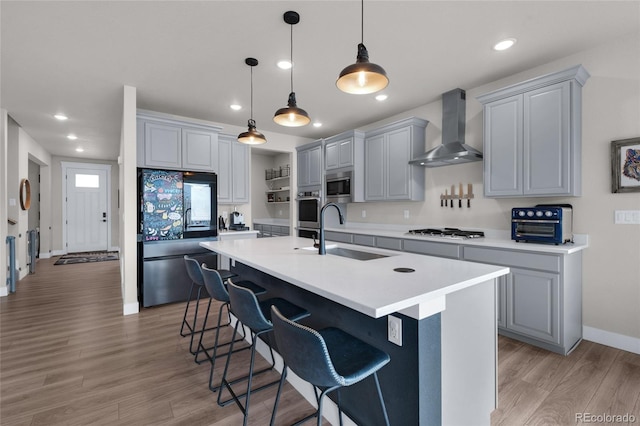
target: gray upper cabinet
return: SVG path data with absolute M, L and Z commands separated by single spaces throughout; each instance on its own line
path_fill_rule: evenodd
M 322 139 L 296 148 L 297 149 L 298 165 L 298 187 L 313 186 L 322 186 L 323 170 L 323 144 Z
M 218 133 L 221 128 L 196 122 L 182 120 L 170 115 L 139 110 L 137 120 L 137 166 L 144 167 L 211 172 L 218 172 Z
M 366 133 L 364 148 L 364 201 L 396 201 L 400 200 L 419 201 L 424 201 L 424 183 L 425 171 L 424 167 L 410 165 L 409 160 L 425 151 L 425 129 L 428 122 L 424 120 L 413 117 L 374 130 Z
M 207 171 L 209 172 L 217 170 L 218 140 L 218 133 L 214 132 L 194 129 L 184 128 L 182 131 L 182 168 L 187 170 L 200 171 Z
M 250 194 L 249 183 L 250 151 L 249 146 L 237 142 L 236 136 L 220 134 L 218 144 L 219 165 L 218 180 L 218 203 L 223 204 L 242 204 L 249 203 Z
M 325 157 L 325 170 L 327 171 L 344 168 L 361 167 L 363 166 L 362 162 L 364 134 L 356 130 L 351 130 L 329 138 L 325 139 L 324 143 Z
M 477 97 L 484 107 L 484 196 L 489 197 L 556 196 L 581 196 L 581 89 L 590 74 L 579 64 L 569 69 L 530 80 Z

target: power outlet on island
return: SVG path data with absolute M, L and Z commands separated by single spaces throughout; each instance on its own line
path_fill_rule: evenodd
M 402 346 L 402 321 L 400 318 L 389 315 L 388 318 L 388 340 L 393 343 L 399 346 Z

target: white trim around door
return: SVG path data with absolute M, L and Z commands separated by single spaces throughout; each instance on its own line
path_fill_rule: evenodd
M 107 238 L 107 248 L 110 250 L 112 246 L 111 235 L 112 222 L 111 213 L 111 165 L 107 164 L 91 163 L 80 163 L 61 161 L 62 173 L 62 177 L 61 181 L 62 189 L 62 243 L 64 255 L 68 252 L 67 221 L 68 216 L 67 207 L 67 181 L 66 177 L 69 170 L 74 169 L 98 170 L 106 172 L 106 182 L 105 182 L 107 198 L 106 202 Z

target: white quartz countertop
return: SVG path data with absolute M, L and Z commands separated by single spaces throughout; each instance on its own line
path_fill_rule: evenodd
M 313 244 L 312 240 L 295 237 L 279 237 L 277 238 L 251 239 L 201 242 L 201 246 L 333 301 L 375 318 L 401 311 L 415 318 L 422 318 L 445 309 L 445 298 L 447 294 L 508 274 L 510 268 L 442 258 L 345 244 L 327 244 L 360 251 L 385 254 L 389 257 L 363 261 L 330 254 L 319 256 L 317 249 L 307 250 Z M 393 270 L 400 267 L 416 269 L 411 273 L 401 273 Z
M 450 244 L 488 247 L 511 250 L 526 251 L 543 253 L 564 254 L 571 254 L 588 248 L 588 236 L 583 234 L 574 234 L 574 243 L 568 243 L 560 245 L 522 242 L 516 242 L 510 239 L 510 233 L 507 231 L 485 231 L 485 237 L 474 239 L 454 239 L 435 236 L 431 237 L 423 236 L 417 236 L 406 233 L 409 229 L 432 228 L 445 228 L 440 226 L 417 226 L 407 227 L 401 230 L 396 227 L 388 227 L 372 225 L 368 226 L 364 224 L 347 224 L 342 227 L 327 227 L 325 231 L 330 231 L 366 235 L 405 239 L 422 240 Z

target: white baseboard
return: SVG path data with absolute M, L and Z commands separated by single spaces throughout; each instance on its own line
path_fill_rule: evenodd
M 587 326 L 583 326 L 583 338 L 586 340 L 605 345 L 630 352 L 640 354 L 640 338 L 632 337 Z
M 47 259 L 52 257 L 51 253 L 40 253 L 39 256 L 40 259 Z
M 67 253 L 66 252 L 65 250 L 64 250 L 53 250 L 50 256 L 61 256 Z
M 9 292 L 9 286 L 7 285 L 3 285 L 5 286 L 0 286 L 0 297 L 4 297 L 8 296 Z
M 136 301 L 135 303 L 128 303 L 123 305 L 123 315 L 130 315 L 139 313 L 139 305 Z

